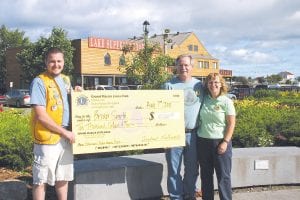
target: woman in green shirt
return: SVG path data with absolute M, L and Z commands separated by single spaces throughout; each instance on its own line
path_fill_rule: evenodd
M 235 125 L 235 108 L 232 100 L 226 96 L 227 90 L 227 86 L 225 81 L 219 73 L 210 73 L 206 79 L 204 86 L 207 94 L 204 98 L 203 105 L 200 111 L 200 126 L 197 133 L 197 146 L 198 160 L 200 165 L 201 183 L 203 197 L 203 200 L 214 200 L 214 192 L 213 175 L 215 169 L 218 182 L 218 187 L 220 200 L 232 200 L 231 179 L 232 153 L 232 145 L 231 140 Z

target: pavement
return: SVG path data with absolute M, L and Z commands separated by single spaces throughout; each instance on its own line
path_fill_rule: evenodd
M 233 200 L 300 200 L 300 189 L 284 189 L 282 190 L 270 190 L 266 191 L 250 192 L 243 192 L 233 193 Z M 215 195 L 215 200 L 220 200 L 218 195 Z M 201 200 L 201 198 L 197 198 L 197 200 Z

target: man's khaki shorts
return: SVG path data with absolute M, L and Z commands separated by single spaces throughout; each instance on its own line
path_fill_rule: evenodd
M 65 139 L 61 138 L 61 139 L 57 144 L 53 145 L 44 145 L 34 144 L 34 149 L 33 151 L 34 155 L 33 170 L 32 168 L 33 178 L 33 184 L 40 185 L 46 183 L 50 185 L 54 186 L 56 181 L 73 181 L 73 158 L 72 145 Z

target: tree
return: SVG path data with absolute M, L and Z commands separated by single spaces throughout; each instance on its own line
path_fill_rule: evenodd
M 39 74 L 45 71 L 44 56 L 47 50 L 51 47 L 57 47 L 61 49 L 64 53 L 65 65 L 63 73 L 68 75 L 72 75 L 74 70 L 74 66 L 72 62 L 74 48 L 72 47 L 71 42 L 67 37 L 67 33 L 64 29 L 54 27 L 51 34 L 49 38 L 41 37 L 36 43 L 32 44 L 26 48 L 24 48 L 18 55 L 17 53 L 17 58 L 20 64 L 23 71 L 24 75 L 28 81 L 30 81 Z
M 24 32 L 17 29 L 12 31 L 8 30 L 5 25 L 2 25 L 0 29 L 0 88 L 6 88 L 5 82 L 7 69 L 5 56 L 7 48 L 21 47 L 28 46 L 30 43 L 28 37 L 24 37 Z
M 267 75 L 266 79 L 268 83 L 274 83 L 272 84 L 277 83 L 282 80 L 282 77 L 278 75 L 273 75 L 275 74 L 268 76 Z
M 247 78 L 243 76 L 236 76 L 238 77 L 233 77 L 233 81 L 238 82 L 244 85 L 247 85 L 249 83 Z
M 266 79 L 263 77 L 258 77 L 255 79 L 259 82 L 257 83 L 263 84 L 261 83 L 265 83 Z
M 121 67 L 121 70 L 124 70 L 129 80 L 135 83 L 142 84 L 144 89 L 159 89 L 164 82 L 169 79 L 171 75 L 166 69 L 166 67 L 174 65 L 174 59 L 167 55 L 164 55 L 159 45 L 157 44 L 146 44 L 145 47 L 135 54 L 131 54 L 130 58 L 126 60 L 126 63 L 124 67 Z M 132 49 L 130 46 L 126 46 L 122 49 L 124 54 L 132 53 Z

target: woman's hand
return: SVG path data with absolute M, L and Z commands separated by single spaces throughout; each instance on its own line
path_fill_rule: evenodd
M 224 154 L 226 152 L 228 143 L 227 142 L 222 140 L 218 146 L 217 152 L 219 153 L 217 154 Z

